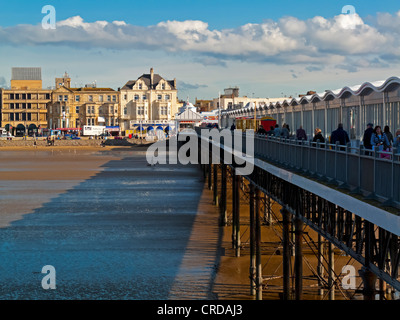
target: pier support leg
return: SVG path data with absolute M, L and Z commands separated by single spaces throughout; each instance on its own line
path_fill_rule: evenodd
M 335 300 L 335 288 L 334 283 L 335 279 L 334 268 L 334 245 L 330 242 L 329 241 L 328 248 L 328 268 L 329 272 L 328 277 L 328 286 L 330 291 L 329 292 L 329 300 Z
M 236 180 L 235 195 L 236 207 L 235 205 L 236 210 L 235 217 L 236 221 L 235 226 L 236 224 L 236 237 L 235 235 L 236 243 L 235 247 L 236 249 L 236 257 L 240 257 L 240 248 L 241 244 L 240 235 L 240 193 L 239 195 L 240 189 L 241 177 L 239 176 L 235 176 Z
M 271 209 L 272 211 L 271 204 L 271 200 L 269 196 L 265 194 L 265 195 L 264 220 L 265 224 L 269 226 L 272 224 L 272 218 Z
M 290 241 L 290 237 L 289 233 L 290 227 L 290 213 L 284 207 L 281 212 L 283 219 L 283 300 L 289 300 L 290 296 Z
M 226 226 L 227 224 L 227 173 L 227 168 L 226 164 L 222 163 L 221 166 L 221 188 L 220 209 L 220 225 L 222 226 Z
M 364 300 L 375 300 L 376 286 L 376 284 L 377 276 L 369 270 L 367 268 L 363 267 L 359 272 L 360 275 L 362 279 L 364 286 L 363 292 L 364 298 Z
M 213 200 L 213 204 L 217 206 L 218 206 L 218 164 L 213 164 Z
M 237 210 L 236 208 L 237 204 L 236 197 L 237 181 L 235 173 L 235 168 L 232 168 L 232 248 L 235 249 L 236 241 L 236 214 Z
M 302 251 L 303 233 L 303 222 L 298 216 L 295 219 L 295 296 L 296 300 L 302 300 L 303 282 L 303 255 Z
M 249 269 L 250 277 L 250 294 L 253 296 L 257 295 L 256 294 L 256 239 L 255 216 L 255 202 L 254 185 L 251 184 L 250 187 L 250 239 L 250 271 Z
M 322 237 L 319 233 L 318 236 L 318 264 L 317 268 L 318 280 L 318 285 L 319 289 L 318 291 L 320 296 L 323 296 L 324 292 L 323 285 L 324 287 L 324 282 L 322 281 L 323 277 L 323 271 L 324 273 L 323 265 L 324 245 L 323 240 L 322 242 Z
M 361 269 L 359 273 L 362 278 L 364 286 L 363 292 L 364 300 L 375 300 L 376 287 L 376 282 L 377 276 L 368 269 L 368 267 L 372 260 L 373 254 L 374 231 L 374 225 L 368 221 L 365 221 L 365 266 Z
M 208 189 L 211 190 L 212 188 L 212 167 L 211 158 L 211 154 L 210 152 L 210 157 L 208 167 Z
M 260 192 L 258 188 L 256 188 L 255 193 L 255 224 L 256 256 L 256 299 L 258 300 L 262 300 L 262 272 L 261 251 L 261 231 L 260 210 L 259 201 L 260 196 Z

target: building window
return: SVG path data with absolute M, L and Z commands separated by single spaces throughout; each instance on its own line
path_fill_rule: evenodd
M 64 115 L 65 111 L 65 106 L 62 106 L 61 109 L 61 110 Z
M 161 115 L 167 115 L 168 113 L 167 114 L 168 108 L 166 106 L 165 107 L 161 107 Z
M 112 97 L 112 101 L 115 102 L 116 102 L 116 96 L 114 94 Z
M 99 95 L 99 102 L 103 102 L 104 100 L 103 99 L 103 95 Z
M 66 95 L 64 95 L 64 101 L 68 101 L 68 96 Z
M 109 94 L 107 97 L 107 101 L 110 102 L 111 102 L 111 96 Z
M 91 113 L 94 114 L 95 112 L 95 106 L 92 106 L 91 109 Z
M 124 98 L 124 100 L 127 100 L 127 95 L 125 93 Z
M 59 95 L 58 97 L 58 101 L 62 101 L 62 95 Z
M 112 105 L 110 108 L 110 113 L 113 114 L 114 112 L 114 108 Z
M 143 84 L 139 83 L 138 87 L 141 91 L 142 87 L 142 85 Z
M 32 108 L 32 104 L 30 103 L 28 103 L 27 106 L 28 109 L 31 109 Z
M 123 113 L 124 111 L 124 115 L 127 115 L 127 107 L 125 107 Z
M 76 106 L 76 110 L 75 108 L 76 114 L 79 114 L 80 108 L 79 106 Z
M 19 121 L 20 119 L 19 115 L 21 115 L 19 113 L 15 113 L 15 121 Z
M 162 95 L 160 93 L 158 96 L 158 100 L 162 100 Z
M 14 113 L 10 113 L 10 121 L 14 121 L 15 117 L 14 118 Z
M 13 100 L 15 97 L 15 96 L 12 92 L 9 96 L 9 99 Z
M 10 109 L 14 109 L 15 106 L 14 103 L 10 103 Z
M 89 105 L 87 108 L 87 113 L 90 114 L 91 112 L 91 108 Z
M 168 95 L 165 95 L 165 99 L 166 101 L 170 100 L 170 95 L 166 94 Z
M 144 106 L 139 106 L 137 110 L 138 115 L 144 115 Z
M 46 95 L 45 99 L 49 100 L 50 98 L 50 94 L 48 93 L 46 93 Z M 31 94 L 28 94 L 28 99 L 31 99 Z
M 93 102 L 93 96 L 91 95 L 90 94 L 88 98 L 89 102 Z
M 15 99 L 18 100 L 20 99 L 20 94 L 15 94 Z
M 75 100 L 76 102 L 80 102 L 80 97 L 78 94 L 76 97 L 75 95 Z
M 31 113 L 27 113 L 27 120 L 30 121 L 32 120 L 32 114 Z
M 146 100 L 147 98 L 148 97 L 144 94 L 142 97 L 142 100 Z
M 22 109 L 26 109 L 27 105 L 26 103 L 22 103 Z
M 22 99 L 25 100 L 26 100 L 26 94 L 22 94 Z
M 16 109 L 19 109 L 20 108 L 20 104 L 18 103 L 16 103 L 15 106 Z
M 162 86 L 162 90 L 165 90 L 165 84 L 163 82 Z
M 139 95 L 136 94 L 134 97 L 134 100 L 139 100 Z

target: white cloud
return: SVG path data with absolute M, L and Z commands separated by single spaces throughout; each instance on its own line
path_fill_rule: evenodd
M 398 35 L 400 28 L 400 11 L 395 14 L 378 13 L 373 24 L 367 24 L 356 14 L 342 14 L 329 19 L 318 16 L 304 21 L 294 17 L 285 17 L 277 21 L 267 20 L 257 24 L 246 24 L 232 29 L 212 30 L 206 22 L 193 20 L 179 21 L 166 21 L 150 26 L 135 26 L 122 21 L 109 22 L 105 21 L 85 22 L 82 17 L 76 16 L 57 22 L 57 30 L 43 30 L 40 25 L 22 25 L 0 28 L 0 43 L 16 45 L 41 45 L 68 46 L 84 48 L 101 48 L 117 50 L 132 49 L 147 49 L 175 53 L 190 53 L 195 61 L 210 65 L 224 65 L 226 61 L 233 60 L 276 63 L 276 64 L 333 65 L 345 66 L 350 56 L 356 60 L 362 56 L 363 62 L 356 66 L 361 69 L 382 60 L 382 66 L 386 57 L 390 57 L 391 61 L 400 56 L 400 39 Z

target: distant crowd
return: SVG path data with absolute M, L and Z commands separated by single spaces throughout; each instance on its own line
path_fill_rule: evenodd
M 368 123 L 367 128 L 364 133 L 362 141 L 365 149 L 372 150 L 374 146 L 376 151 L 384 151 L 391 152 L 393 148 L 398 148 L 400 145 L 400 129 L 397 130 L 394 136 L 390 131 L 389 126 L 385 126 L 383 132 L 380 125 L 374 127 L 372 123 Z M 293 138 L 300 140 L 308 140 L 306 132 L 301 125 L 297 130 L 295 135 L 290 133 L 290 129 L 288 124 L 283 124 L 281 128 L 277 123 L 275 127 L 271 126 L 269 131 L 266 131 L 262 125 L 259 128 L 256 134 L 280 137 L 288 139 Z M 331 144 L 347 145 L 350 141 L 348 133 L 343 128 L 343 124 L 339 122 L 338 128 L 332 132 L 327 142 Z M 320 128 L 316 128 L 314 131 L 314 135 L 311 140 L 314 142 L 326 143 L 325 139 Z

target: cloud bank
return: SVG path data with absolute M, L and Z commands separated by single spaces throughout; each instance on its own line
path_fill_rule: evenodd
M 258 24 L 246 24 L 233 29 L 211 30 L 207 22 L 190 20 L 182 21 L 166 21 L 150 26 L 135 26 L 122 21 L 109 22 L 105 21 L 85 22 L 82 17 L 76 16 L 58 22 L 55 30 L 44 30 L 40 25 L 22 25 L 0 28 L 0 43 L 11 45 L 24 45 L 39 46 L 43 45 L 60 46 L 72 46 L 76 48 L 99 48 L 115 50 L 137 49 L 154 50 L 175 53 L 189 53 L 194 55 L 194 61 L 206 65 L 216 65 L 225 66 L 225 61 L 236 60 L 251 62 L 267 62 L 277 64 L 305 64 L 309 72 L 320 70 L 326 65 L 330 65 L 353 72 L 359 68 L 386 66 L 400 58 L 400 11 L 394 14 L 378 13 L 368 24 L 357 14 L 342 14 L 329 19 L 319 16 L 304 21 L 294 17 L 284 17 L 277 21 L 266 20 Z

